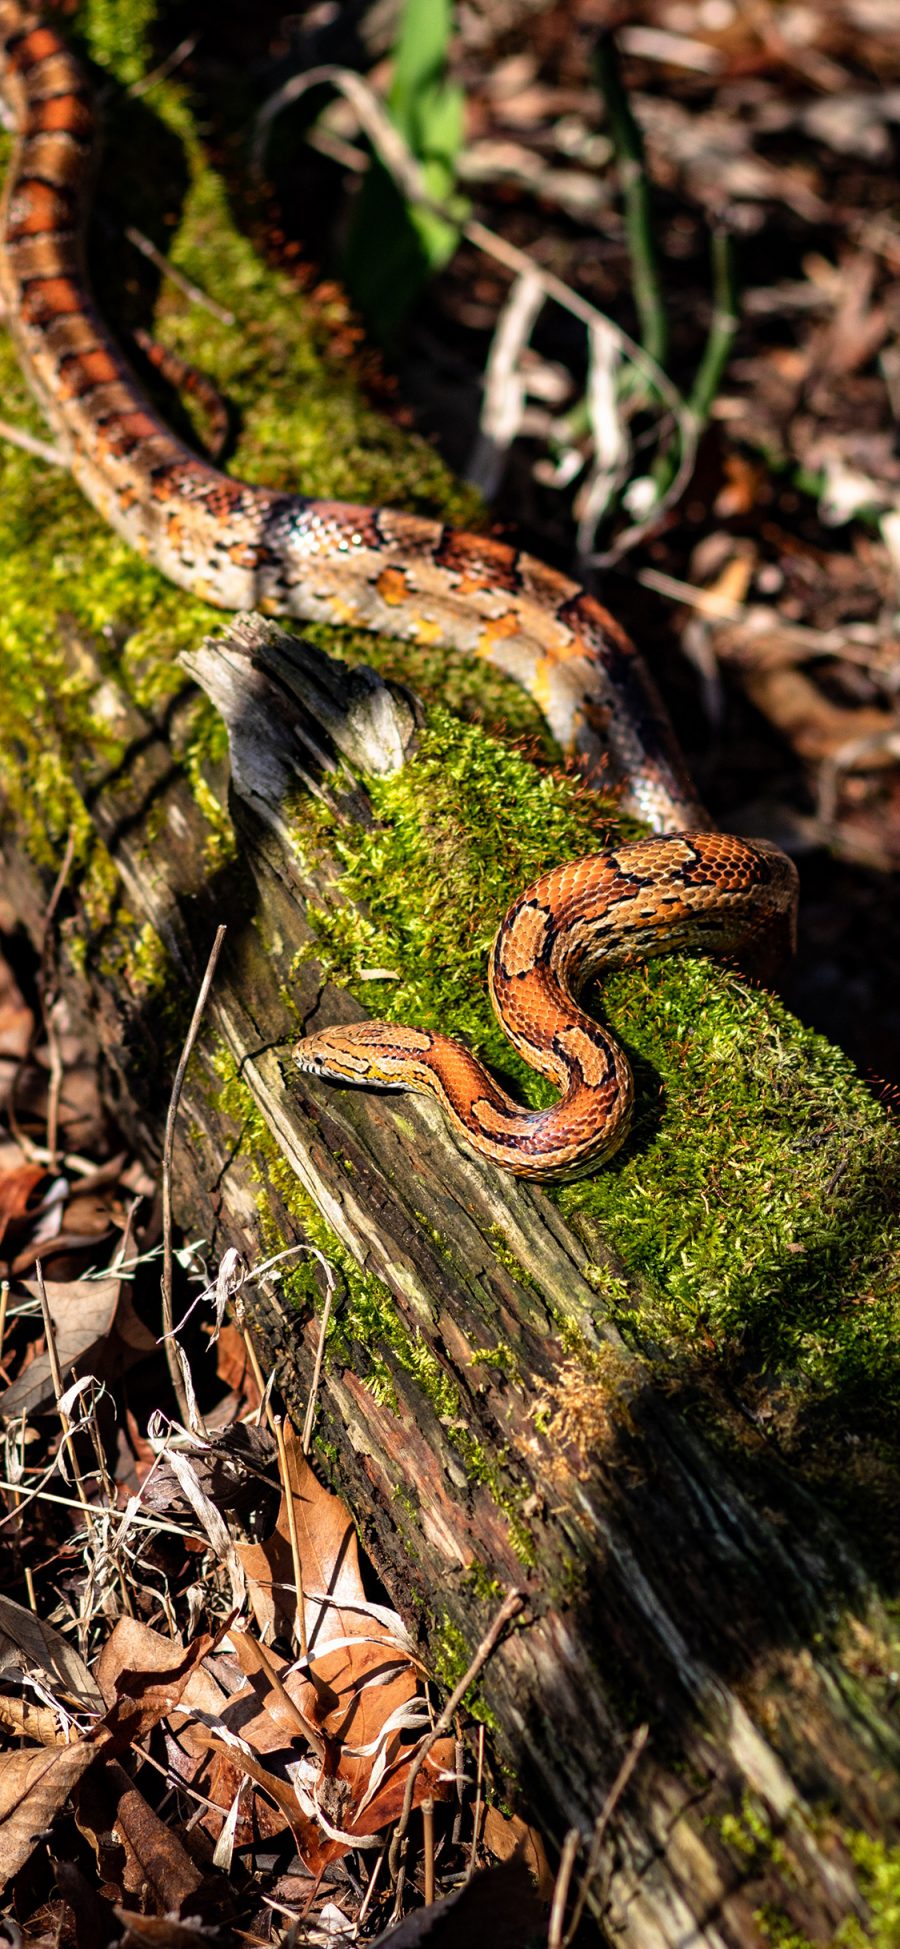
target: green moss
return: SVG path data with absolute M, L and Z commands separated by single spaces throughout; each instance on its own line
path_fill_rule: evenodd
M 157 0 L 82 0 L 77 21 L 88 53 L 99 66 L 127 87 L 141 80 L 149 64 L 149 37 L 157 10 Z
M 534 1290 L 538 1290 L 538 1283 L 534 1276 L 518 1259 L 509 1247 L 499 1226 L 493 1224 L 489 1234 L 494 1254 L 499 1264 L 503 1266 L 519 1284 Z
M 513 1349 L 503 1342 L 494 1347 L 477 1347 L 472 1349 L 469 1358 L 469 1364 L 473 1366 L 480 1365 L 501 1373 L 509 1377 L 517 1376 L 519 1372 L 519 1364 Z
M 860 1888 L 870 1912 L 865 1922 L 855 1917 L 848 1918 L 836 1929 L 830 1949 L 896 1949 L 900 1941 L 900 1848 L 887 1846 L 882 1840 L 860 1831 L 850 1832 L 841 1837 L 859 1872 Z M 754 1915 L 764 1939 L 774 1949 L 819 1949 L 803 1932 L 795 1928 L 782 1909 L 763 1907 Z
M 366 1382 L 378 1399 L 390 1405 L 396 1397 L 390 1362 L 395 1361 L 414 1378 L 459 1455 L 471 1483 L 487 1490 L 506 1519 L 511 1544 L 526 1566 L 534 1563 L 534 1543 L 520 1512 L 518 1496 L 466 1424 L 459 1389 L 421 1337 L 406 1328 L 389 1287 L 374 1275 L 363 1271 L 321 1214 L 288 1165 L 226 1047 L 219 1045 L 213 1064 L 221 1085 L 217 1097 L 217 1109 L 239 1127 L 240 1149 L 249 1159 L 261 1188 L 258 1203 L 261 1240 L 267 1253 L 282 1250 L 286 1243 L 273 1216 L 269 1192 L 274 1191 L 308 1238 L 342 1280 L 342 1302 L 333 1312 L 326 1343 L 327 1361 L 359 1368 L 359 1349 L 364 1348 L 368 1367 Z M 286 1298 L 300 1310 L 321 1310 L 322 1298 L 317 1262 L 313 1256 L 287 1265 L 281 1273 Z
M 639 1112 L 632 1141 L 607 1171 L 557 1194 L 564 1212 L 614 1246 L 630 1285 L 596 1267 L 597 1295 L 633 1336 L 740 1375 L 744 1391 L 790 1381 L 783 1438 L 820 1426 L 824 1411 L 841 1430 L 865 1412 L 884 1446 L 900 1401 L 897 1319 L 898 1264 L 892 1214 L 900 1169 L 897 1132 L 838 1052 L 800 1027 L 776 1001 L 703 962 L 683 960 L 617 976 L 605 986 L 602 1006 L 636 1060 Z M 448 519 L 471 519 L 474 498 L 453 486 L 431 449 L 369 407 L 334 347 L 349 325 L 340 297 L 303 299 L 292 281 L 265 264 L 235 218 L 234 199 L 205 156 L 184 79 L 173 76 L 140 102 L 109 92 L 102 187 L 113 233 L 92 243 L 102 306 L 121 332 L 139 317 L 185 357 L 209 370 L 236 410 L 240 432 L 231 470 L 270 485 L 441 511 Z M 384 1013 L 464 1035 L 531 1104 L 546 1101 L 547 1089 L 510 1051 L 490 1013 L 483 976 L 490 939 L 508 902 L 528 880 L 561 858 L 600 847 L 609 833 L 602 807 L 442 708 L 433 709 L 417 758 L 396 778 L 371 784 L 383 829 L 372 834 L 330 831 L 304 812 L 305 843 L 327 836 L 367 917 L 318 918 L 325 963 L 351 986 L 368 964 L 396 967 L 400 979 L 379 988 Z M 104 647 L 110 669 L 147 711 L 181 688 L 176 654 L 221 618 L 170 585 L 107 529 L 65 476 L 9 447 L 0 447 L 0 553 L 5 564 L 0 649 L 4 683 L 0 784 L 39 864 L 52 871 L 72 829 L 90 923 L 99 930 L 118 912 L 115 873 L 91 834 L 72 776 L 71 755 L 88 745 L 112 769 L 126 754 L 98 713 L 92 677 L 72 670 L 60 650 L 62 628 Z M 405 675 L 462 711 L 503 720 L 517 735 L 535 735 L 535 711 L 495 674 L 447 652 L 402 649 L 359 634 L 314 631 L 325 645 Z M 127 81 L 147 62 L 149 0 L 86 0 L 78 24 L 95 57 Z M 444 1416 L 454 1412 L 409 1337 L 395 1345 L 396 1312 L 387 1293 L 342 1255 L 350 1305 L 333 1331 L 335 1353 L 349 1330 L 419 1367 Z M 205 706 L 190 721 L 180 759 L 209 826 L 209 862 L 220 861 L 232 840 L 211 772 L 222 757 L 222 730 Z M 142 260 L 123 258 L 122 228 L 136 222 L 162 242 L 175 265 L 235 312 L 234 326 L 210 316 L 168 283 L 149 293 Z M 4 414 L 42 432 L 8 342 L 0 341 Z M 298 1298 L 318 1293 L 313 1267 L 291 1273 Z M 232 103 L 222 144 L 246 126 L 246 104 Z M 128 942 L 119 932 L 104 950 L 128 969 Z M 373 1354 L 372 1384 L 390 1390 L 389 1368 Z M 326 1237 L 307 1199 L 309 1235 Z
M 464 1675 L 470 1663 L 474 1649 L 448 1612 L 435 1620 L 428 1637 L 429 1653 L 434 1677 L 448 1694 L 452 1693 Z M 476 1683 L 466 1692 L 464 1704 L 466 1712 L 496 1734 L 502 1730 L 495 1716 L 487 1705 L 480 1688 Z
M 480 1603 L 497 1607 L 505 1595 L 504 1587 L 498 1579 L 487 1570 L 486 1566 L 477 1559 L 473 1559 L 464 1572 L 462 1580 L 464 1585 L 470 1589 Z
M 382 826 L 373 834 L 341 827 L 318 809 L 311 813 L 340 866 L 348 904 L 308 914 L 317 932 L 314 954 L 333 979 L 371 991 L 361 978 L 372 965 L 397 970 L 400 979 L 379 984 L 379 1005 L 387 1017 L 460 1034 L 533 1103 L 549 1101 L 553 1091 L 513 1052 L 490 1011 L 484 982 L 487 954 L 500 917 L 515 892 L 562 857 L 598 848 L 598 809 L 575 784 L 541 773 L 521 754 L 434 705 L 414 759 L 393 777 L 366 781 Z M 496 1232 L 494 1242 L 516 1279 L 529 1277 Z
M 900 1847 L 889 1847 L 881 1840 L 861 1831 L 844 1837 L 859 1872 L 862 1890 L 869 1907 L 869 1918 L 865 1927 L 853 1917 L 843 1924 L 835 1939 L 835 1949 L 892 1949 L 896 1949 L 900 1941 Z
M 774 1832 L 769 1821 L 749 1795 L 745 1794 L 742 1799 L 740 1815 L 726 1814 L 716 1823 L 722 1841 L 736 1856 L 744 1869 L 751 1872 L 769 1860 L 787 1879 L 794 1879 L 793 1863 L 786 1849 Z
M 773 1949 L 821 1949 L 821 1945 L 814 1944 L 806 1933 L 796 1928 L 784 1911 L 773 1906 L 767 1905 L 754 1911 L 754 1919 L 760 1931 L 763 1941 Z

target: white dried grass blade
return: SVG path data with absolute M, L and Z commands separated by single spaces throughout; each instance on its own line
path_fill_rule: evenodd
M 237 1790 L 213 1852 L 213 1865 L 227 1874 L 231 1870 L 235 1837 L 240 1808 L 240 1804 L 245 1784 L 243 1779 Z
M 237 1609 L 242 1609 L 246 1601 L 246 1582 L 243 1569 L 223 1518 L 201 1487 L 195 1471 L 188 1458 L 171 1448 L 167 1460 L 185 1496 L 195 1513 L 216 1555 L 227 1571 L 231 1584 L 232 1600 Z
M 381 1625 L 399 1647 L 413 1655 L 412 1640 L 403 1620 L 392 1608 L 358 1597 L 342 1596 L 312 1589 L 305 1589 L 306 1600 L 328 1608 L 368 1616 Z
M 384 1722 L 375 1738 L 369 1743 L 359 1746 L 344 1745 L 342 1751 L 354 1757 L 368 1757 L 375 1754 L 395 1732 L 409 1730 L 420 1732 L 430 1728 L 430 1716 L 426 1702 L 424 1698 L 417 1700 L 410 1700 L 397 1707 Z
M 508 451 L 521 429 L 527 386 L 520 362 L 546 298 L 543 283 L 536 269 L 530 266 L 516 278 L 498 317 L 486 363 L 479 433 L 465 469 L 466 476 L 489 501 L 499 488 Z

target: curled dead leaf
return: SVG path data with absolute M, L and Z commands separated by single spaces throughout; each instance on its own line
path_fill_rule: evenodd
M 100 1747 L 93 1739 L 82 1739 L 57 1748 L 39 1747 L 0 1755 L 0 1890 L 25 1865 L 41 1837 L 52 1825 L 67 1799 L 90 1766 L 97 1760 Z

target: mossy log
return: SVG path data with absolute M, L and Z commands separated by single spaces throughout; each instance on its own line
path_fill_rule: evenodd
M 607 1173 L 552 1197 L 512 1184 L 462 1158 L 430 1106 L 304 1085 L 288 1073 L 286 1044 L 314 1011 L 376 1009 L 463 1034 L 537 1100 L 492 1027 L 482 979 L 489 936 L 508 899 L 546 866 L 602 843 L 609 815 L 510 746 L 542 736 L 533 712 L 488 668 L 344 634 L 343 649 L 506 731 L 503 745 L 433 706 L 424 724 L 403 694 L 352 681 L 344 701 L 373 704 L 400 768 L 371 772 L 372 748 L 347 747 L 339 678 L 305 654 L 288 679 L 270 631 L 249 665 L 238 634 L 196 666 L 231 720 L 237 784 L 229 812 L 223 719 L 184 685 L 176 653 L 197 648 L 215 618 L 202 602 L 166 585 L 90 512 L 67 477 L 0 447 L 1 856 L 5 891 L 36 939 L 69 832 L 75 860 L 61 911 L 63 977 L 70 1005 L 95 1032 L 119 1115 L 149 1159 L 157 1157 L 171 1074 L 216 924 L 229 922 L 228 945 L 179 1116 L 177 1208 L 187 1229 L 252 1260 L 299 1240 L 314 1247 L 259 1296 L 256 1330 L 287 1395 L 303 1408 L 318 1337 L 325 1261 L 338 1282 L 317 1420 L 316 1463 L 346 1493 L 395 1600 L 420 1626 L 434 1668 L 452 1684 L 511 1584 L 527 1595 L 524 1617 L 491 1662 L 473 1707 L 489 1716 L 496 1755 L 551 1838 L 593 1821 L 639 1724 L 650 1740 L 608 1832 L 594 1900 L 608 1939 L 634 1948 L 897 1941 L 897 1648 L 890 1631 L 898 1568 L 898 1136 L 842 1057 L 730 972 L 687 960 L 614 977 L 602 999 L 636 1066 L 640 1107 L 632 1143 Z M 467 525 L 478 511 L 432 452 L 362 397 L 346 354 L 347 309 L 333 288 L 307 298 L 253 248 L 241 172 L 229 183 L 212 164 L 183 75 L 162 75 L 148 34 L 154 5 L 128 2 L 80 9 L 80 34 L 107 76 L 102 228 L 90 248 L 101 306 L 123 338 L 137 322 L 213 375 L 236 413 L 235 475 L 326 496 L 388 502 Z M 196 309 L 173 283 L 156 288 L 143 258 L 123 267 L 122 231 L 135 222 L 237 321 Z M 237 156 L 253 103 L 205 101 L 220 156 Z M 4 413 L 41 432 L 10 346 L 0 339 Z M 153 69 L 151 94 L 116 91 Z M 289 709 L 304 735 L 283 745 Z
M 608 1940 L 633 1946 L 863 1943 L 892 1899 L 899 1748 L 888 1610 L 891 1568 L 842 1523 L 833 1467 L 811 1464 L 782 1401 L 793 1390 L 798 1419 L 814 1414 L 812 1364 L 785 1373 L 768 1355 L 768 1414 L 720 1334 L 674 1333 L 626 1225 L 618 1251 L 609 1207 L 550 1198 L 462 1155 L 433 1104 L 346 1090 L 290 1074 L 286 1045 L 304 1024 L 360 1015 L 360 1004 L 326 976 L 341 942 L 379 949 L 382 936 L 357 901 L 360 848 L 391 885 L 389 797 L 411 789 L 427 826 L 428 725 L 412 695 L 251 619 L 184 657 L 229 727 L 232 824 L 225 816 L 221 758 L 197 788 L 195 695 L 184 691 L 152 716 L 141 713 L 83 635 L 70 633 L 65 657 L 84 707 L 72 773 L 96 836 L 96 856 L 63 928 L 69 1002 L 94 1027 L 119 1116 L 149 1158 L 158 1153 L 171 1066 L 217 922 L 230 926 L 209 1019 L 189 1071 L 179 1119 L 175 1211 L 216 1256 L 232 1244 L 249 1260 L 298 1242 L 315 1248 L 294 1271 L 262 1283 L 253 1307 L 262 1356 L 298 1413 L 310 1387 L 326 1276 L 338 1285 L 317 1421 L 318 1458 L 347 1496 L 394 1601 L 419 1619 L 430 1658 L 447 1683 L 457 1678 L 507 1590 L 521 1589 L 526 1610 L 485 1671 L 476 1706 L 489 1720 L 496 1757 L 553 1843 L 574 1823 L 588 1832 L 639 1723 L 650 1725 L 648 1744 L 608 1832 L 592 1901 Z M 849 1196 L 850 1144 L 897 1168 L 888 1127 L 837 1062 L 830 1070 L 839 1169 L 832 1190 L 839 1222 L 859 1226 L 860 1185 Z M 20 824 L 8 815 L 1 845 L 8 893 L 37 936 L 47 890 Z M 751 1042 L 765 1019 L 790 1041 L 791 1025 L 775 1002 L 693 962 L 668 980 L 705 982 L 710 1010 L 720 981 Z M 844 1273 L 849 1304 L 862 1277 L 890 1275 L 877 1200 Z M 884 1441 L 868 1446 L 853 1509 L 886 1507 Z M 356 967 L 384 996 L 397 969 Z M 97 862 L 112 860 L 128 906 L 118 903 Z M 656 1125 L 636 1140 L 646 1173 Z M 802 1153 L 796 1098 L 785 1111 Z M 428 902 L 428 885 L 414 885 L 409 907 Z

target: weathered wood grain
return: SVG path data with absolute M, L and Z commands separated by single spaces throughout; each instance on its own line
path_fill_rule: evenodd
M 264 1243 L 314 1240 L 336 1262 L 336 1329 L 321 1395 L 319 1431 L 379 1569 L 399 1606 L 418 1614 L 433 1652 L 472 1649 L 507 1589 L 523 1590 L 527 1608 L 483 1679 L 496 1751 L 553 1841 L 572 1823 L 589 1829 L 638 1724 L 650 1722 L 650 1742 L 608 1836 L 594 1904 L 610 1940 L 638 1949 L 736 1948 L 764 1941 L 757 1912 L 767 1906 L 820 1943 L 863 1907 L 844 1831 L 896 1821 L 899 1736 L 879 1682 L 850 1677 L 838 1643 L 849 1613 L 878 1636 L 880 1603 L 830 1516 L 760 1442 L 730 1456 L 701 1428 L 698 1406 L 673 1374 L 633 1354 L 607 1320 L 585 1268 L 598 1264 L 547 1197 L 459 1153 L 435 1105 L 327 1087 L 289 1072 L 286 1048 L 300 1018 L 350 1019 L 361 1011 L 296 953 L 312 940 L 305 907 L 340 898 L 334 861 L 296 846 L 292 806 L 312 791 L 358 822 L 372 819 L 365 772 L 400 764 L 416 735 L 417 705 L 404 691 L 338 665 L 253 618 L 184 659 L 229 725 L 237 856 L 209 868 L 209 831 L 175 759 L 182 700 L 151 725 L 97 667 L 97 696 L 126 753 L 111 772 L 89 748 L 79 758 L 79 781 L 97 833 L 114 860 L 136 925 L 151 924 L 167 952 L 172 994 L 190 1006 L 216 923 L 230 925 L 210 1018 L 184 1089 L 177 1158 L 177 1213 L 187 1229 L 257 1259 Z M 66 974 L 71 1003 L 93 1019 L 122 1119 L 149 1157 L 159 1147 L 169 1074 L 148 1039 L 148 1002 L 108 975 L 77 909 L 68 927 L 89 944 Z M 272 1280 L 254 1302 L 259 1343 L 289 1402 L 303 1410 L 319 1328 Z M 581 1361 L 583 1425 L 592 1431 L 592 1452 L 564 1440 L 546 1409 L 568 1356 Z M 37 930 L 44 894 L 19 836 L 8 825 L 2 841 L 9 896 Z

